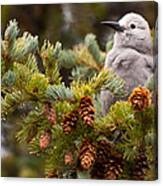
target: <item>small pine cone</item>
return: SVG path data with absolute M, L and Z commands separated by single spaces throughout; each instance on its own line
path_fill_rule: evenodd
M 110 156 L 111 150 L 111 144 L 109 143 L 105 140 L 102 140 L 98 142 L 97 151 L 96 156 L 97 154 L 97 157 L 94 164 L 92 169 L 91 172 L 91 177 L 97 179 L 104 179 L 104 176 L 106 168 L 107 163 Z
M 47 131 L 43 133 L 40 137 L 39 143 L 40 147 L 42 150 L 47 148 L 51 141 L 51 132 L 49 131 Z
M 104 175 L 104 179 L 114 180 L 118 178 L 119 176 L 123 171 L 122 166 L 123 168 L 123 162 L 122 155 L 119 153 L 116 153 L 112 154 L 108 161 L 106 168 L 106 173 Z
M 140 111 L 144 111 L 144 109 L 148 108 L 151 104 L 152 100 L 152 96 L 150 92 L 147 88 L 143 87 L 136 87 L 131 94 L 128 99 L 128 100 L 133 106 L 135 110 Z
M 95 146 L 92 143 L 91 144 L 87 138 L 86 141 L 85 139 L 80 149 L 79 156 L 80 168 L 84 170 L 87 170 L 92 167 L 93 164 L 95 160 L 96 156 L 96 150 Z
M 71 152 L 67 152 L 69 153 L 66 153 L 64 157 L 64 161 L 65 165 L 72 165 L 73 163 L 73 156 Z
M 50 124 L 54 125 L 55 123 L 56 125 L 56 113 L 51 104 L 50 103 L 46 103 L 44 108 L 44 112 Z
M 69 113 L 69 114 L 64 117 L 62 125 L 63 130 L 65 134 L 69 134 L 71 131 L 72 133 L 72 131 L 76 126 L 78 119 L 78 112 L 79 111 L 75 110 Z
M 146 174 L 146 172 L 148 169 L 149 168 L 147 158 L 145 155 L 143 150 L 141 148 L 140 151 L 138 155 L 135 159 L 135 164 L 132 171 L 132 175 L 133 179 L 138 180 L 144 180 L 144 178 Z
M 83 96 L 85 97 L 82 97 L 80 102 L 79 113 L 82 119 L 85 123 L 86 124 L 91 127 L 93 127 L 94 118 L 95 110 L 94 106 L 93 105 L 92 98 L 88 96 Z
M 100 142 L 99 140 L 97 151 L 97 157 L 94 164 L 93 168 L 91 172 L 91 177 L 97 179 L 106 179 L 113 180 L 118 179 L 119 175 L 121 174 L 123 170 L 122 168 L 123 166 L 122 155 L 118 152 L 114 150 L 112 144 L 105 140 L 101 140 Z
M 109 160 L 108 159 L 110 156 L 112 146 L 111 143 L 105 140 L 102 140 L 98 142 L 97 155 L 99 164 L 100 163 L 105 163 Z

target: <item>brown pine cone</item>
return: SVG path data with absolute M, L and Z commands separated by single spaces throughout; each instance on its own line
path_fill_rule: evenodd
M 148 108 L 151 104 L 152 100 L 152 96 L 150 92 L 147 88 L 143 87 L 136 87 L 131 94 L 128 99 L 128 100 L 132 105 L 135 110 L 140 111 L 144 111 L 144 109 Z
M 93 164 L 95 160 L 96 156 L 96 150 L 95 146 L 91 143 L 90 142 L 87 138 L 86 141 L 85 139 L 80 149 L 79 156 L 80 168 L 84 170 L 87 170 L 92 167 Z
M 122 156 L 121 154 L 116 152 L 117 153 L 112 154 L 108 161 L 105 174 L 104 175 L 104 179 L 114 180 L 118 178 L 119 176 L 123 171 L 122 166 L 123 168 L 123 161 Z
M 79 113 L 82 119 L 85 123 L 86 124 L 91 127 L 93 127 L 94 118 L 95 110 L 94 106 L 93 105 L 92 98 L 88 96 L 85 96 L 81 98 L 80 102 Z
M 123 169 L 122 170 L 123 165 L 123 161 L 122 156 L 120 153 L 114 150 L 112 144 L 109 142 L 105 140 L 102 140 L 98 142 L 97 154 L 97 158 L 96 159 L 93 167 L 91 173 L 91 177 L 97 179 L 106 179 L 113 180 L 118 179 L 119 175 L 122 173 Z
M 71 131 L 72 133 L 72 131 L 76 126 L 78 119 L 78 112 L 79 111 L 75 110 L 71 112 L 65 116 L 62 123 L 62 127 L 65 134 L 69 134 Z
M 56 117 L 57 119 L 55 110 L 50 103 L 46 103 L 44 109 L 44 113 L 46 116 L 50 124 L 54 125 L 55 123 L 56 125 Z
M 69 153 L 66 153 L 64 157 L 64 161 L 65 165 L 72 165 L 73 161 L 73 156 L 71 152 L 67 152 Z
M 147 158 L 145 154 L 143 149 L 140 149 L 140 151 L 138 155 L 135 159 L 135 163 L 132 171 L 132 176 L 134 180 L 144 180 L 144 178 L 146 174 L 146 172 L 148 169 L 149 168 Z
M 49 131 L 47 131 L 43 133 L 40 137 L 39 143 L 40 147 L 42 150 L 47 148 L 51 141 L 51 132 Z
M 97 154 L 95 162 L 91 171 L 91 177 L 95 179 L 104 179 L 104 176 L 106 172 L 106 169 L 109 157 L 110 157 L 111 149 L 111 144 L 109 143 L 105 140 L 102 140 L 98 142 L 97 150 Z

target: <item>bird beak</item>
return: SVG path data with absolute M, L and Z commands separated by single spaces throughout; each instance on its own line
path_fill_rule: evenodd
M 108 26 L 119 32 L 122 32 L 126 29 L 124 27 L 119 24 L 119 22 L 113 21 L 102 21 L 101 24 Z

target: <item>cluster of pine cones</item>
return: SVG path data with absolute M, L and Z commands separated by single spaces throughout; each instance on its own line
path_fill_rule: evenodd
M 79 156 L 79 163 L 80 167 L 82 170 L 86 170 L 91 169 L 91 177 L 95 179 L 107 179 L 111 180 L 118 179 L 118 178 L 121 174 L 123 171 L 123 161 L 122 154 L 114 150 L 114 149 L 110 143 L 108 141 L 104 140 L 99 141 L 96 145 L 92 143 L 87 139 L 85 139 L 80 149 Z
M 63 120 L 62 125 L 63 130 L 65 134 L 69 134 L 76 126 L 77 123 L 79 119 L 79 116 L 87 126 L 92 127 L 93 127 L 94 118 L 95 110 L 93 104 L 92 98 L 88 96 L 85 96 L 81 98 L 79 108 L 74 110 L 66 115 Z
M 115 150 L 114 149 L 111 143 L 105 140 L 102 140 L 98 142 L 97 151 L 97 158 L 93 167 L 91 173 L 92 178 L 99 179 L 106 179 L 113 180 L 118 179 L 121 174 L 123 171 L 123 161 L 122 154 Z
M 113 180 L 120 179 L 123 172 L 124 166 L 123 154 L 116 150 L 113 144 L 106 140 L 101 140 L 97 142 L 93 143 L 88 139 L 84 139 L 82 144 L 78 153 L 78 165 L 79 169 L 85 171 L 89 170 L 90 172 L 91 178 L 96 179 L 104 179 Z M 95 110 L 93 103 L 92 98 L 88 96 L 81 97 L 79 108 L 76 109 L 64 116 L 62 124 L 62 127 L 65 134 L 71 133 L 75 128 L 80 118 L 88 127 L 93 127 L 94 120 Z M 140 87 L 136 87 L 133 91 L 128 100 L 137 111 L 142 111 L 148 107 L 151 103 L 151 95 L 147 88 Z M 148 166 L 147 158 L 145 155 L 144 151 L 140 149 L 140 153 L 138 155 L 135 159 L 135 163 L 131 169 L 131 179 L 138 180 L 144 180 Z M 45 104 L 45 114 L 50 124 L 56 124 L 56 114 L 54 108 L 49 104 Z M 49 131 L 45 131 L 40 138 L 40 147 L 42 150 L 47 148 L 51 141 L 51 134 Z M 71 166 L 74 163 L 73 154 L 72 152 L 66 152 L 64 159 L 65 165 Z M 48 177 L 56 177 L 56 174 L 49 174 Z
M 101 140 L 96 144 L 91 143 L 91 141 L 87 139 L 85 139 L 82 144 L 80 148 L 79 155 L 78 154 L 79 168 L 82 170 L 90 170 L 91 178 L 96 179 L 101 179 L 114 180 L 119 179 L 123 172 L 124 167 L 123 154 L 117 151 L 111 142 L 110 142 L 106 140 Z M 144 180 L 146 175 L 146 171 L 149 169 L 147 159 L 143 150 L 139 150 L 141 151 L 135 159 L 135 163 L 131 170 L 131 179 L 136 180 Z

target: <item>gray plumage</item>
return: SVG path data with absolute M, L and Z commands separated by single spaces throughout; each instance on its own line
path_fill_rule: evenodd
M 105 68 L 110 68 L 114 70 L 121 78 L 125 80 L 126 85 L 125 86 L 128 94 L 126 97 L 126 99 L 135 86 L 141 85 L 143 86 L 153 72 L 154 65 L 153 60 L 152 47 L 152 43 L 149 26 L 146 20 L 140 15 L 133 13 L 128 13 L 117 22 L 103 22 L 103 24 L 110 26 L 116 30 L 114 37 L 114 42 L 112 50 L 108 52 L 105 62 Z M 116 102 L 116 98 L 108 91 L 104 90 L 101 93 L 102 113 L 105 115 L 108 111 L 112 103 Z

